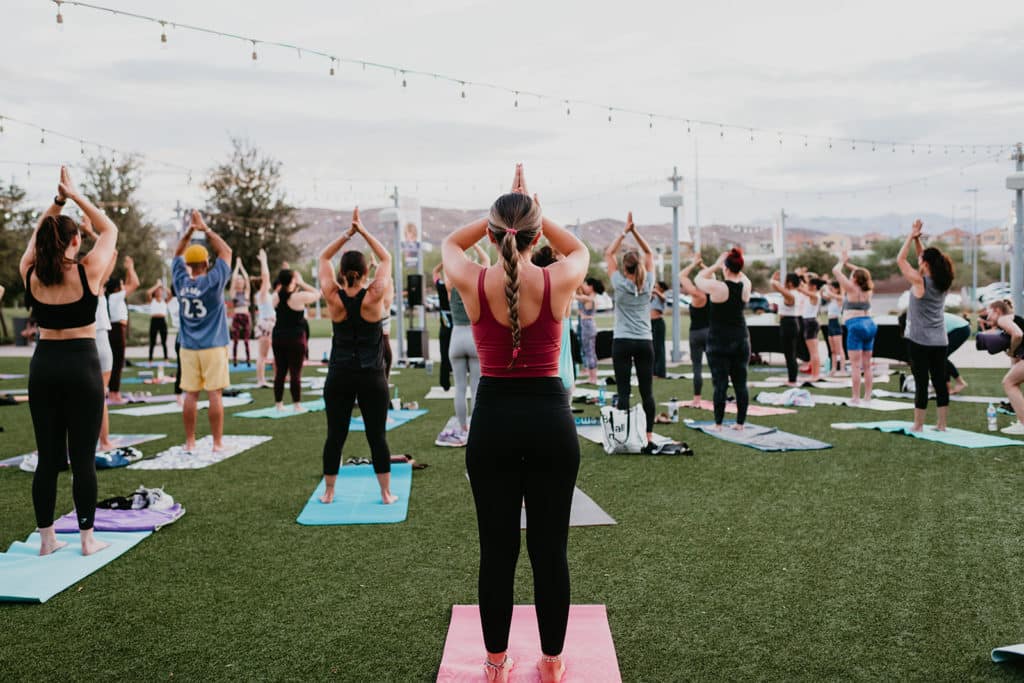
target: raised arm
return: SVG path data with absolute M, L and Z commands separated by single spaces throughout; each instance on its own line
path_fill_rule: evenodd
M 542 220 L 542 231 L 552 248 L 563 255 L 562 259 L 548 267 L 552 281 L 552 288 L 559 288 L 573 292 L 584 281 L 589 265 L 590 253 L 584 244 L 571 232 L 545 216 Z M 533 201 L 538 201 L 536 195 Z
M 339 285 L 337 281 L 333 265 L 333 259 L 345 244 L 351 240 L 356 231 L 356 223 L 358 219 L 358 208 L 355 208 L 351 224 L 348 229 L 324 248 L 319 257 L 318 264 L 318 277 L 321 288 L 321 292 L 329 305 L 333 305 L 335 299 L 334 295 L 339 291 Z
M 898 267 L 901 273 L 912 285 L 913 294 L 920 298 L 924 293 L 924 281 L 919 271 L 910 264 L 908 260 L 908 256 L 911 245 L 919 242 L 923 225 L 920 220 L 916 220 L 913 225 L 912 230 L 903 244 L 897 256 L 896 261 Z
M 245 285 L 245 294 L 248 299 L 251 295 L 251 287 L 250 278 L 248 273 L 244 266 L 240 257 L 237 260 L 237 268 L 240 274 L 243 278 Z
M 132 257 L 126 255 L 124 258 L 124 264 L 126 272 L 126 276 L 124 286 L 126 296 L 130 295 L 140 287 L 140 280 L 134 267 L 134 261 Z
M 770 286 L 778 293 L 782 296 L 784 301 L 787 306 L 793 306 L 795 299 L 790 291 L 780 284 L 780 275 L 779 271 L 774 271 L 770 280 Z
M 680 274 L 680 285 L 684 293 L 691 297 L 695 295 L 702 295 L 707 294 L 701 290 L 698 289 L 691 277 L 693 271 L 699 266 L 704 265 L 699 254 L 695 259 L 682 270 Z
M 706 266 L 699 272 L 695 283 L 698 288 L 709 295 L 713 303 L 722 303 L 728 299 L 728 288 L 724 282 L 718 281 L 715 277 L 715 273 L 724 266 L 725 259 L 727 256 L 727 252 L 723 252 L 712 266 Z
M 442 260 L 445 272 L 450 285 L 454 285 L 462 293 L 472 292 L 475 296 L 476 281 L 479 271 L 484 267 L 470 260 L 465 252 L 486 236 L 488 218 L 481 218 L 450 233 L 442 242 Z
M 628 213 L 626 232 L 632 232 L 634 237 L 644 254 L 644 265 L 647 272 L 653 272 L 654 268 L 654 254 L 648 242 L 641 235 L 635 225 L 631 212 Z
M 353 216 L 353 224 L 357 232 L 364 238 L 379 261 L 375 278 L 375 282 L 383 277 L 390 281 L 392 260 L 390 253 L 380 241 L 366 230 L 360 219 L 357 207 L 354 211 Z
M 321 291 L 306 283 L 302 277 L 301 272 L 296 269 L 295 274 L 296 291 L 289 297 L 289 304 L 293 301 L 302 305 L 309 305 L 315 303 L 321 296 Z
M 198 230 L 202 230 L 201 226 L 203 224 L 197 210 L 193 210 L 191 216 L 191 221 L 189 227 L 183 234 L 176 247 L 174 254 L 175 257 L 182 256 L 190 244 L 193 234 Z
M 270 287 L 270 272 L 267 260 L 267 255 L 265 250 L 261 248 L 258 253 L 258 259 L 260 267 L 260 288 L 258 293 L 260 297 L 264 297 L 269 293 Z
M 616 256 L 627 233 L 625 231 L 620 233 L 606 249 L 604 255 L 609 276 L 615 273 L 617 269 L 617 261 Z
M 479 264 L 486 268 L 492 265 L 488 251 L 483 247 L 479 241 L 472 246 L 477 255 Z
M 212 229 L 206 228 L 205 230 L 208 242 L 212 248 L 218 259 L 223 261 L 230 267 L 233 252 L 230 246 L 216 233 Z

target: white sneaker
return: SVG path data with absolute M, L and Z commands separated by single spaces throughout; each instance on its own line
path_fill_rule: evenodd
M 35 472 L 38 464 L 38 453 L 32 453 L 25 456 L 19 465 L 19 469 L 26 472 Z
M 460 430 L 453 429 L 451 430 L 445 430 L 440 433 L 435 442 L 435 446 L 450 447 L 464 447 L 466 444 L 466 435 Z
M 1012 435 L 1024 435 L 1024 424 L 1018 421 L 1012 425 L 1005 428 L 1001 429 L 1001 433 Z

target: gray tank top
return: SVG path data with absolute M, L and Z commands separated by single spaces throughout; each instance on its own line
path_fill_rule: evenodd
M 905 338 L 923 346 L 946 346 L 948 342 L 945 326 L 944 311 L 945 293 L 938 290 L 930 276 L 924 276 L 924 295 L 919 298 L 911 291 L 908 304 Z
M 453 287 L 449 293 L 449 299 L 453 326 L 469 326 L 471 322 L 466 311 L 462 298 L 457 289 Z

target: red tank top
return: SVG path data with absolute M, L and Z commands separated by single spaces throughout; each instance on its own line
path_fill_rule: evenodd
M 480 313 L 478 321 L 472 324 L 472 331 L 478 354 L 482 376 L 523 378 L 558 376 L 562 320 L 552 317 L 551 310 L 550 280 L 548 271 L 543 269 L 544 287 L 540 314 L 535 322 L 521 329 L 521 341 L 519 354 L 515 362 L 510 365 L 512 358 L 512 338 L 510 329 L 499 322 L 493 315 L 488 302 L 484 284 L 487 270 L 482 269 L 478 279 L 478 295 L 480 303 Z

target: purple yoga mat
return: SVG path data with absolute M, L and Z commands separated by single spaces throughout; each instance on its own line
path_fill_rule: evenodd
M 175 521 L 185 514 L 185 510 L 180 504 L 176 504 L 167 510 L 155 510 L 147 508 L 136 510 L 114 510 L 97 508 L 94 526 L 95 531 L 127 532 L 138 531 L 155 531 Z M 57 520 L 55 524 L 56 533 L 77 533 L 79 529 L 75 513 L 71 512 Z

